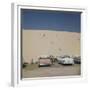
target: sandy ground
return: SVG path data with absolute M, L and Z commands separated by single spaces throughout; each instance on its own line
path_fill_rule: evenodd
M 65 55 L 76 56 L 80 56 L 80 33 L 74 32 L 61 31 L 45 30 L 22 30 L 22 54 L 23 62 L 26 62 L 31 63 L 32 59 L 34 62 L 38 61 L 38 58 L 43 55 L 49 55 L 58 56 Z M 76 64 L 72 66 L 65 66 L 57 64 L 53 65 L 55 66 L 48 67 L 44 67 L 38 68 L 38 67 L 32 70 L 31 69 L 31 68 L 27 70 L 25 69 L 22 70 L 22 75 L 24 78 L 39 77 L 44 77 L 55 76 L 59 76 L 76 75 L 80 75 L 80 67 L 79 63 L 78 65 Z
M 71 65 L 65 66 L 60 64 L 56 64 L 50 67 L 43 67 L 37 68 L 33 70 L 27 70 L 23 69 L 22 72 L 22 78 L 27 78 L 40 77 L 45 77 L 58 76 L 68 76 L 72 75 L 70 76 L 75 75 L 80 75 L 81 70 L 80 66 L 82 65 L 78 64 Z

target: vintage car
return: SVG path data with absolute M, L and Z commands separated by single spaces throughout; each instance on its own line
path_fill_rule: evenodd
M 74 63 L 74 59 L 69 57 L 58 57 L 57 60 L 58 64 L 69 65 L 73 65 Z
M 72 58 L 74 59 L 74 63 L 77 64 L 81 64 L 81 60 L 80 56 Z
M 52 64 L 51 59 L 48 57 L 43 56 L 45 57 L 41 57 L 37 60 L 39 60 L 38 66 L 41 67 L 51 66 Z

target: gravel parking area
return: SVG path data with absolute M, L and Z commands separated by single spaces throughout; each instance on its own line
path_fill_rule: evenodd
M 36 69 L 30 70 L 26 70 L 25 67 L 22 71 L 22 78 L 27 78 L 40 77 L 45 77 L 58 76 L 65 76 L 76 75 L 80 75 L 81 71 L 81 64 L 67 65 L 55 64 L 49 67 L 37 67 Z

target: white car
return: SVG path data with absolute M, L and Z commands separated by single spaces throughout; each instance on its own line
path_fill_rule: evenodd
M 69 57 L 59 57 L 61 58 L 57 58 L 58 63 L 61 64 L 65 64 L 63 65 L 68 64 L 73 65 L 74 63 L 74 59 Z

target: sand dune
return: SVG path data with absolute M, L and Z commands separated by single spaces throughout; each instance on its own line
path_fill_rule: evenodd
M 29 62 L 30 63 L 32 59 L 35 61 L 37 61 L 37 57 L 41 56 L 42 55 L 52 55 L 57 56 L 64 55 L 68 55 L 72 56 L 73 54 L 73 56 L 80 55 L 80 33 L 74 32 L 59 31 L 43 30 L 22 30 L 22 50 L 23 58 L 25 62 Z

